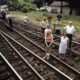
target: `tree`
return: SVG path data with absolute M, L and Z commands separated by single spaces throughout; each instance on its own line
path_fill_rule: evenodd
M 0 0 L 0 5 L 2 5 L 6 3 L 6 0 Z
M 70 10 L 69 14 L 70 14 L 71 16 L 74 9 L 79 16 L 80 13 L 80 0 L 67 0 L 68 4 L 69 4 Z
M 33 10 L 35 10 L 36 6 L 33 4 L 31 4 L 30 0 L 7 0 L 7 4 L 9 8 L 9 10 L 15 10 L 19 11 L 26 12 Z

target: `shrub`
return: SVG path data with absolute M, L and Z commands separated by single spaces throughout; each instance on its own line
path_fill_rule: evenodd
M 30 11 L 35 10 L 35 5 L 34 5 L 30 3 L 23 3 L 21 6 L 21 7 L 20 11 L 25 12 L 26 12 Z
M 14 10 L 18 10 L 24 12 L 26 12 L 31 11 L 36 9 L 36 6 L 35 5 L 30 3 L 31 2 L 26 2 L 23 0 L 20 1 L 16 0 L 7 0 L 7 5 L 9 6 L 9 10 L 13 11 Z
M 25 6 L 21 8 L 20 11 L 26 13 L 24 12 L 28 12 L 30 10 Z
M 35 20 L 40 22 L 41 20 L 38 18 Z
M 47 13 L 43 13 L 42 17 L 43 16 L 45 17 L 49 15 Z
M 11 11 L 14 11 L 14 8 L 13 7 L 9 7 L 10 12 Z

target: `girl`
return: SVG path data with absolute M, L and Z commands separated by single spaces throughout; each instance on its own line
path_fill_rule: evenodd
M 53 41 L 53 36 L 50 30 L 49 32 L 47 32 L 46 36 L 45 34 L 45 38 L 46 50 L 46 54 L 44 58 L 45 58 L 49 59 L 50 55 L 51 48 L 50 48 Z
M 63 59 L 64 59 L 64 56 L 68 47 L 67 48 L 68 42 L 69 41 L 67 36 L 66 33 L 63 33 L 63 37 L 62 35 L 61 40 L 59 47 L 59 53 L 61 54 L 60 58 Z

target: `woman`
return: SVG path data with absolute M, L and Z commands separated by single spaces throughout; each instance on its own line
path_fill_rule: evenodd
M 53 41 L 53 36 L 50 30 L 49 32 L 47 32 L 46 36 L 45 34 L 45 38 L 46 50 L 46 54 L 44 58 L 45 58 L 49 59 L 50 55 L 51 48 L 50 47 Z
M 65 54 L 68 47 L 67 47 L 69 39 L 68 38 L 66 34 L 67 33 L 63 33 L 63 37 L 62 35 L 61 40 L 59 48 L 59 53 L 61 54 L 60 58 L 63 59 L 64 59 Z
M 45 18 L 42 22 L 41 20 L 41 29 L 43 35 L 44 33 L 44 32 L 47 26 L 47 22 Z

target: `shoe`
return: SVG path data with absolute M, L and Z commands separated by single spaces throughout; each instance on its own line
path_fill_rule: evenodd
M 46 56 L 44 56 L 43 59 L 46 59 Z

